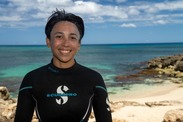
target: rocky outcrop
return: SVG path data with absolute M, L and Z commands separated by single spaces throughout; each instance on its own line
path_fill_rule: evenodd
M 13 122 L 14 117 L 15 115 L 16 103 L 16 99 L 10 98 L 10 95 L 8 89 L 6 87 L 2 87 L 1 85 L 0 90 L 0 122 Z
M 10 94 L 9 93 L 8 89 L 6 87 L 2 87 L 1 85 L 0 90 L 0 99 L 6 100 L 9 99 Z
M 160 73 L 158 74 L 162 74 L 160 75 L 164 74 L 170 77 L 179 78 L 183 78 L 183 54 L 181 54 L 177 55 L 169 56 L 165 57 L 161 57 L 155 58 L 149 61 L 148 60 L 147 69 L 154 69 Z
M 163 106 L 171 106 L 179 104 L 183 104 L 181 102 L 177 101 L 156 101 L 152 102 L 145 102 L 146 105 L 150 107 Z
M 163 122 L 183 122 L 183 109 L 174 109 L 176 110 L 171 110 L 166 112 L 163 119 Z
M 179 61 L 178 61 L 176 66 L 175 69 L 176 71 L 180 71 L 183 72 L 183 60 Z
M 176 69 L 179 69 L 180 68 L 181 70 L 183 65 L 179 65 L 180 62 L 183 61 L 183 54 L 178 54 L 180 55 L 167 56 L 155 58 L 149 61 L 148 62 L 147 68 L 153 69 L 154 68 L 166 68 L 170 66 L 175 66 Z
M 122 81 L 124 82 L 129 81 L 127 82 L 132 81 L 137 81 L 135 82 L 140 81 L 141 81 L 145 78 L 154 77 L 154 76 L 158 76 L 159 73 L 157 73 L 159 72 L 153 69 L 144 69 L 134 74 L 124 75 L 119 75 L 115 77 L 115 81 L 119 82 Z
M 141 82 L 146 83 L 146 81 L 154 81 L 148 83 L 160 83 L 165 81 L 169 81 L 178 84 L 180 84 L 180 87 L 183 83 L 183 54 L 178 54 L 180 55 L 176 55 L 164 57 L 158 57 L 150 60 L 144 65 L 146 65 L 145 68 L 144 68 L 133 74 L 123 75 L 119 75 L 114 77 L 115 81 L 118 82 L 122 82 L 123 84 L 127 83 L 131 83 L 129 81 L 133 82 L 133 81 L 141 83 Z
M 145 106 L 145 104 L 140 103 L 133 101 L 119 101 L 117 102 L 113 102 L 109 103 L 112 105 L 110 105 L 111 107 L 111 111 L 114 112 L 120 108 L 122 107 L 129 106 Z
M 0 86 L 0 122 L 13 122 L 14 120 L 15 114 L 17 103 L 17 99 L 15 98 L 11 98 L 10 95 L 9 91 L 6 87 Z M 34 114 L 32 122 L 38 122 L 38 121 L 35 114 Z
M 153 79 L 153 81 L 158 81 L 163 79 L 164 82 L 166 79 L 170 81 L 181 85 L 182 83 L 183 85 L 183 54 L 179 54 L 179 55 L 168 56 L 160 57 L 155 58 L 150 60 L 145 63 L 143 63 L 145 68 L 141 69 L 140 68 L 140 66 L 138 70 L 139 70 L 139 71 L 133 74 L 123 75 L 118 75 L 114 77 L 114 79 L 118 84 L 118 82 L 122 82 L 123 84 L 127 83 L 131 83 L 129 82 L 130 80 L 133 84 L 133 81 L 141 83 L 142 82 L 149 79 Z

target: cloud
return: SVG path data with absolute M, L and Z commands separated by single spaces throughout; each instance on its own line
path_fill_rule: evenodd
M 15 16 L 17 15 L 13 16 L 9 16 L 11 17 L 7 16 L 2 16 L 0 17 L 0 21 L 5 21 L 9 22 L 16 21 L 21 21 L 21 17 L 19 16 Z
M 183 1 L 181 0 L 175 1 L 177 0 L 171 2 L 167 2 L 159 3 L 154 5 L 154 8 L 158 8 L 158 10 L 166 10 L 170 11 L 177 10 L 182 10 L 183 8 Z
M 134 28 L 138 27 L 134 24 L 130 23 L 125 23 L 119 26 L 122 26 L 120 27 L 130 28 Z
M 41 26 L 45 25 L 47 19 L 55 8 L 61 9 L 65 9 L 67 12 L 71 12 L 79 15 L 83 17 L 86 23 L 90 23 L 119 22 L 117 23 L 125 22 L 124 26 L 148 26 L 156 24 L 160 24 L 179 23 L 183 23 L 183 15 L 182 17 L 183 9 L 183 0 L 179 0 L 160 2 L 146 2 L 142 1 L 135 2 L 124 0 L 115 0 L 111 1 L 110 0 L 111 4 L 102 4 L 97 0 L 93 1 L 75 0 L 25 0 L 27 1 L 19 0 L 7 0 L 7 2 L 0 2 L 0 7 L 1 5 L 0 12 L 1 10 L 0 17 L 0 25 L 1 27 L 5 26 L 8 27 L 8 25 L 20 26 L 21 23 L 27 23 L 25 24 L 21 24 L 25 27 L 36 26 Z M 129 3 L 127 4 L 120 4 L 116 5 L 111 2 L 122 3 Z M 132 22 L 136 24 L 132 25 L 126 24 Z
M 169 23 L 165 20 L 158 20 L 153 22 L 156 24 L 165 24 Z

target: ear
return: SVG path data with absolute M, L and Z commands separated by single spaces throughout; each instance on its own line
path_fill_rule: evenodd
M 51 43 L 49 38 L 46 38 L 46 43 L 48 48 L 52 47 L 51 46 Z

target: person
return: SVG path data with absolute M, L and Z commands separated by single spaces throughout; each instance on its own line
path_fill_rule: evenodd
M 56 10 L 48 19 L 45 29 L 46 38 L 46 42 L 47 46 L 51 49 L 53 57 L 52 58 L 51 63 L 29 72 L 24 77 L 19 89 L 17 105 L 14 122 L 31 122 L 33 115 L 35 109 L 39 122 L 87 122 L 91 113 L 92 109 L 93 109 L 96 121 L 97 122 L 112 122 L 112 118 L 109 103 L 108 96 L 105 84 L 101 75 L 97 72 L 78 63 L 75 58 L 76 53 L 79 51 L 81 45 L 81 41 L 84 35 L 84 23 L 81 17 L 71 13 L 66 13 L 65 10 Z

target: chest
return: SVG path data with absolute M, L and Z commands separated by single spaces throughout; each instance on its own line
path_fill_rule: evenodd
M 37 78 L 35 82 L 34 80 L 33 89 L 33 93 L 39 104 L 40 103 L 44 103 L 45 105 L 53 107 L 58 105 L 67 106 L 67 104 L 74 105 L 83 104 L 87 104 L 84 102 L 88 102 L 90 98 L 94 93 L 94 90 L 93 92 L 94 85 L 92 81 L 89 80 L 91 79 L 81 77 L 76 75 L 58 75 L 56 76 L 45 76 L 38 79 Z
M 35 98 L 37 103 L 37 107 L 36 107 L 38 111 L 40 116 L 43 118 L 54 118 L 60 117 L 63 118 L 67 118 L 67 119 L 74 116 L 74 118 L 76 118 L 81 119 L 83 115 L 87 112 L 88 109 L 91 109 L 92 103 L 92 98 L 94 94 L 93 88 L 94 88 L 93 82 L 89 80 L 91 79 L 80 77 L 75 75 L 75 76 L 64 75 L 62 76 L 45 76 L 40 78 L 35 81 L 34 80 L 33 89 L 33 95 Z

